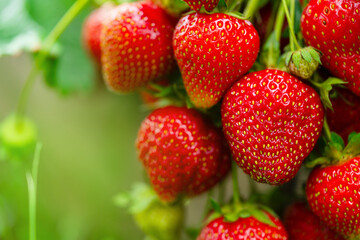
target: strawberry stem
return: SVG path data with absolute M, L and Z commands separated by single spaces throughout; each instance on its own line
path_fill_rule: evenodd
M 293 20 L 290 15 L 288 9 L 286 0 L 282 0 L 283 6 L 284 6 L 285 14 L 286 15 L 289 27 L 290 35 L 290 41 L 292 41 L 295 45 L 297 49 L 297 50 L 302 49 L 297 41 L 294 31 L 294 24 Z M 291 47 L 294 47 L 290 45 L 292 51 L 296 50 Z
M 241 202 L 240 199 L 240 194 L 238 180 L 238 175 L 237 173 L 238 167 L 235 161 L 232 161 L 232 174 L 233 192 L 233 200 L 235 204 L 239 204 Z
M 225 186 L 225 181 L 221 181 L 219 184 L 218 199 L 220 205 L 222 206 L 225 202 L 225 196 L 226 192 L 225 189 L 226 191 Z
M 250 22 L 254 15 L 254 14 L 258 9 L 260 5 L 260 0 L 252 0 L 247 2 L 249 3 L 246 6 L 245 11 L 244 9 L 244 14 L 245 18 L 249 20 Z
M 327 142 L 331 142 L 332 141 L 331 136 L 331 132 L 328 124 L 327 121 L 326 117 L 324 117 L 323 127 L 324 135 L 327 141 Z
M 45 39 L 40 50 L 38 55 L 36 56 L 35 61 L 25 83 L 22 89 L 16 110 L 16 114 L 19 120 L 19 124 L 21 121 L 21 117 L 25 114 L 25 110 L 29 97 L 31 91 L 33 87 L 36 80 L 36 76 L 37 76 L 42 65 L 45 61 L 51 50 L 54 44 L 67 27 L 72 21 L 75 18 L 88 2 L 90 0 L 77 0 L 68 10 L 48 35 Z

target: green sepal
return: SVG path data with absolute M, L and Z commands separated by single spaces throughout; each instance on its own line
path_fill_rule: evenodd
M 314 60 L 318 62 L 319 64 L 323 64 L 321 62 L 320 56 L 321 52 L 320 54 L 318 51 L 311 47 L 308 47 L 308 50 Z
M 330 160 L 328 157 L 320 157 L 313 159 L 314 160 L 304 162 L 304 165 L 308 168 L 314 168 L 315 166 L 322 165 L 329 165 L 331 161 Z
M 238 19 L 243 20 L 248 20 L 251 18 L 248 16 L 246 16 L 241 13 L 235 11 L 231 11 L 229 12 L 225 12 L 226 15 L 232 16 Z
M 350 142 L 353 137 L 357 135 L 357 133 L 355 132 L 351 132 L 348 136 L 348 142 Z
M 299 69 L 301 58 L 301 52 L 297 51 L 292 54 L 292 58 L 291 58 L 293 62 L 297 69 L 298 67 Z
M 303 49 L 300 51 L 300 52 L 303 59 L 305 59 L 309 64 L 312 60 L 312 56 L 307 48 Z
M 251 211 L 251 215 L 259 221 L 272 227 L 276 227 L 276 225 L 274 223 L 264 211 L 258 209 L 254 209 Z
M 352 134 L 351 138 L 350 138 L 349 142 L 345 148 L 343 152 L 343 155 L 345 159 L 352 157 L 358 156 L 360 153 L 360 133 L 355 133 L 357 134 Z
M 286 66 L 288 66 L 290 62 L 292 56 L 292 52 L 289 52 L 285 53 L 285 62 Z
M 309 81 L 318 89 L 320 93 L 320 97 L 325 108 L 328 108 L 332 110 L 332 106 L 329 95 L 331 90 L 332 90 L 334 85 L 339 85 L 347 83 L 338 78 L 332 77 L 331 77 L 326 80 L 326 81 L 319 83 L 320 82 Z
M 210 200 L 211 207 L 215 210 L 214 211 L 221 214 L 222 212 L 221 208 L 218 202 L 217 202 L 212 198 L 208 199 Z

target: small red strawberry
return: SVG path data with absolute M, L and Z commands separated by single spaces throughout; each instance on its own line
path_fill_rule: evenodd
M 345 142 L 347 142 L 348 135 L 352 132 L 360 132 L 360 97 L 359 97 L 344 89 L 338 89 L 336 98 L 331 100 L 333 111 L 329 109 L 327 110 L 326 115 L 328 120 L 329 126 L 331 130 L 337 133 L 342 137 Z
M 296 202 L 289 206 L 286 210 L 284 218 L 284 224 L 289 235 L 289 240 L 305 240 L 303 239 L 312 240 L 344 240 L 341 236 L 331 230 L 307 207 L 305 203 L 301 202 Z
M 220 100 L 227 89 L 251 68 L 255 61 L 259 50 L 259 38 L 255 29 L 249 21 L 236 18 L 222 13 L 210 14 L 205 14 L 193 13 L 181 18 L 175 29 L 173 42 L 175 57 L 178 63 L 184 82 L 185 87 L 190 99 L 196 107 L 203 108 L 208 108 L 213 106 Z
M 230 156 L 227 147 L 224 143 L 224 138 L 220 130 L 204 119 L 200 113 L 193 109 L 188 109 L 184 107 L 176 107 L 168 106 L 154 111 L 142 122 L 136 142 L 139 158 L 143 164 L 149 176 L 152 185 L 162 201 L 167 202 L 175 201 L 180 195 L 193 196 L 206 191 L 218 183 L 228 172 L 230 168 Z
M 297 173 L 303 161 L 312 150 L 321 132 L 323 124 L 323 109 L 320 98 L 315 90 L 289 74 L 279 70 L 270 69 L 248 74 L 237 82 L 226 92 L 221 108 L 223 131 L 228 142 L 234 159 L 241 168 L 255 180 L 259 182 L 277 185 L 290 181 Z
M 112 3 L 106 3 L 99 8 L 94 10 L 86 19 L 83 26 L 82 31 L 82 37 L 84 46 L 88 52 L 94 59 L 96 63 L 101 64 L 101 53 L 100 38 L 104 19 L 108 16 L 110 11 L 115 7 Z
M 356 94 L 360 96 L 360 36 L 359 32 L 360 26 L 360 1 L 348 0 L 311 0 L 308 5 L 304 10 L 301 20 L 301 28 L 306 44 L 310 45 L 320 50 L 323 55 L 321 59 L 323 64 L 331 73 L 347 82 L 347 87 Z
M 216 8 L 219 2 L 219 0 L 184 0 L 190 7 L 193 10 L 197 12 L 201 12 L 200 11 L 203 6 L 205 10 L 209 12 L 210 12 L 215 8 Z
M 255 216 L 245 210 L 242 218 L 240 215 L 236 220 L 230 220 L 226 219 L 226 216 L 221 216 L 211 221 L 207 225 L 201 232 L 197 239 L 198 240 L 243 240 L 247 239 L 252 240 L 287 240 L 287 233 L 284 226 L 279 219 L 268 212 L 264 210 L 258 210 Z M 269 223 L 260 220 L 256 216 L 259 216 L 259 214 L 265 215 L 263 218 L 265 217 Z
M 174 28 L 174 19 L 167 14 L 164 10 L 152 3 L 147 1 L 142 1 L 133 3 L 125 3 L 120 5 L 114 9 L 104 23 L 101 39 L 102 61 L 103 72 L 106 83 L 111 90 L 122 93 L 129 92 L 149 82 L 162 77 L 170 72 L 174 64 L 172 45 L 172 36 Z

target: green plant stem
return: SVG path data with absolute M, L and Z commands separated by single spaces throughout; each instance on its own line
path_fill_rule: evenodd
M 325 137 L 328 142 L 329 142 L 333 141 L 331 139 L 331 133 L 326 117 L 324 117 L 323 129 Z
M 278 42 L 280 42 L 281 38 L 283 23 L 284 25 L 285 13 L 284 6 L 281 4 L 279 7 L 276 18 L 275 22 L 274 31 L 275 33 L 275 37 Z
M 294 43 L 297 50 L 301 48 L 297 41 L 294 31 L 294 24 L 290 16 L 289 11 L 288 9 L 286 0 L 282 0 L 283 6 L 284 6 L 285 14 L 286 15 L 289 27 L 290 35 L 290 39 L 292 38 L 293 43 Z M 293 51 L 296 49 L 290 49 Z
M 295 0 L 290 0 L 290 16 L 293 28 L 294 28 L 294 24 L 295 10 Z M 290 38 L 290 47 L 293 51 L 295 49 L 295 45 L 294 40 L 293 38 Z M 296 37 L 295 40 L 296 42 Z
M 235 161 L 232 161 L 232 174 L 233 192 L 233 199 L 235 204 L 239 204 L 241 202 L 240 198 L 240 194 L 238 180 L 238 175 L 237 173 L 238 167 Z
M 36 147 L 35 152 L 32 168 L 31 173 L 29 170 L 26 174 L 27 181 L 28 187 L 29 209 L 29 240 L 36 240 L 36 206 L 37 184 L 37 179 L 39 163 L 40 155 L 41 150 L 42 146 L 39 142 Z
M 40 50 L 38 55 L 36 56 L 35 61 L 25 83 L 22 89 L 16 110 L 16 114 L 19 120 L 24 116 L 27 102 L 28 102 L 29 96 L 32 89 L 36 80 L 38 74 L 42 65 L 45 61 L 51 50 L 54 44 L 60 36 L 68 26 L 90 0 L 77 0 L 68 10 L 48 35 L 45 39 Z
M 225 183 L 225 181 L 221 181 L 219 184 L 218 200 L 221 207 L 225 202 L 225 196 L 226 192 L 225 189 L 226 191 L 225 186 L 226 188 Z
M 251 21 L 251 20 L 253 17 L 255 12 L 258 10 L 259 6 L 260 0 L 249 0 L 244 11 L 244 14 L 245 18 Z

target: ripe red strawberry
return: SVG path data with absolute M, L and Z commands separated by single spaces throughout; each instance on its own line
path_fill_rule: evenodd
M 230 146 L 233 158 L 241 168 L 255 180 L 259 182 L 273 184 L 282 184 L 289 181 L 295 176 L 303 161 L 312 150 L 321 132 L 323 124 L 323 108 L 319 97 L 315 90 L 289 74 L 280 70 L 270 69 L 248 74 L 233 85 L 225 94 L 221 109 L 223 128 L 226 138 Z
M 306 43 L 318 49 L 323 53 L 322 60 L 324 66 L 331 71 L 331 73 L 347 82 L 348 88 L 352 90 L 355 94 L 360 95 L 360 54 L 359 50 L 360 46 L 360 36 L 359 32 L 360 24 L 360 1 L 348 0 L 324 0 L 320 1 L 316 0 L 311 0 L 303 12 L 301 20 L 301 29 Z
M 303 239 L 312 240 L 341 240 L 345 239 L 338 234 L 329 229 L 329 227 L 324 224 L 303 202 L 296 202 L 289 206 L 286 210 L 284 218 L 284 224 L 289 235 L 289 240 L 305 240 Z
M 262 240 L 266 239 L 271 240 L 287 240 L 287 234 L 285 228 L 282 224 L 280 220 L 269 213 L 265 211 L 264 212 L 272 222 L 273 226 L 267 224 L 260 221 L 253 216 L 251 216 L 244 218 L 239 217 L 235 222 L 228 221 L 222 217 L 217 218 L 209 223 L 201 232 L 197 240 L 243 240 L 247 239 L 256 240 Z
M 115 7 L 112 3 L 106 3 L 99 8 L 94 10 L 86 19 L 83 26 L 82 33 L 83 44 L 86 49 L 91 56 L 99 65 L 101 62 L 101 53 L 100 38 L 104 19 L 108 16 L 110 11 Z
M 114 9 L 104 23 L 101 39 L 102 63 L 104 77 L 109 88 L 116 92 L 129 92 L 140 86 L 144 85 L 148 82 L 162 77 L 171 71 L 174 63 L 172 45 L 172 37 L 174 26 L 174 19 L 168 15 L 165 11 L 149 1 L 141 1 L 139 2 L 122 4 Z
M 219 2 L 219 0 L 184 0 L 190 7 L 193 10 L 197 12 L 199 12 L 202 7 L 204 7 L 206 11 L 210 12 L 215 8 L 216 8 Z
M 220 181 L 228 172 L 230 168 L 230 155 L 226 145 L 224 145 L 224 138 L 220 129 L 215 128 L 211 123 L 206 121 L 196 110 L 183 107 L 175 107 L 169 106 L 153 111 L 142 123 L 138 135 L 136 143 L 139 158 L 143 164 L 149 176 L 152 185 L 162 201 L 167 202 L 171 202 L 177 199 L 181 195 L 194 196 L 206 191 Z
M 348 135 L 352 132 L 360 132 L 360 97 L 353 94 L 349 91 L 338 89 L 338 96 L 331 101 L 334 112 L 329 109 L 327 110 L 326 114 L 331 131 L 338 133 L 342 137 L 345 142 L 347 142 Z
M 356 237 L 360 238 L 360 223 L 359 219 L 360 209 L 360 166 L 360 157 L 354 157 L 332 166 L 320 167 L 315 168 L 311 173 L 308 179 L 306 187 L 306 193 L 309 204 L 314 213 L 331 228 L 349 238 L 352 239 Z
M 203 108 L 208 108 L 216 104 L 233 82 L 237 80 L 249 70 L 255 62 L 259 49 L 259 38 L 255 29 L 249 21 L 239 19 L 222 13 L 210 14 L 211 15 L 194 13 L 181 18 L 175 30 L 173 43 L 175 56 L 181 71 L 185 87 L 190 99 L 196 107 Z

